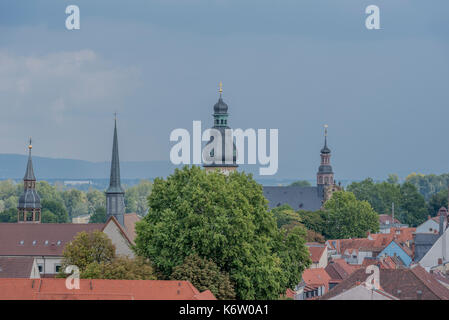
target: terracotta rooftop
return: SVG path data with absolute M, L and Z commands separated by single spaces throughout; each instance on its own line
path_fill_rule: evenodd
M 329 289 L 329 282 L 331 278 L 324 268 L 315 268 L 311 269 L 305 269 L 302 275 L 302 280 L 309 286 L 316 287 L 321 286 L 325 286 L 326 290 L 325 289 L 326 293 Z
M 313 263 L 319 263 L 320 260 L 326 248 L 325 245 L 317 244 L 306 244 L 308 247 L 310 253 L 310 257 Z
M 385 225 L 389 224 L 389 225 L 393 224 L 393 219 L 391 215 L 387 214 L 380 214 L 379 217 L 379 223 Z M 394 223 L 396 224 L 400 224 L 399 220 L 395 218 L 394 219 Z
M 80 289 L 67 289 L 65 283 L 66 279 L 0 279 L 0 300 L 216 300 L 213 294 L 208 290 L 201 293 L 188 281 L 135 280 L 114 280 L 80 279 Z

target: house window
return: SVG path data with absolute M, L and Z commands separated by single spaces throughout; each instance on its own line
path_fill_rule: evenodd
M 38 268 L 40 274 L 41 273 L 43 272 L 43 265 L 42 264 L 38 264 Z
M 49 244 L 49 241 L 47 240 L 45 240 L 44 244 L 47 245 Z
M 35 240 L 33 240 L 32 244 L 34 247 L 37 243 L 37 241 Z
M 58 246 L 61 245 L 61 240 L 58 240 L 57 243 Z
M 59 265 L 55 265 L 55 272 L 58 273 L 59 273 L 61 266 Z

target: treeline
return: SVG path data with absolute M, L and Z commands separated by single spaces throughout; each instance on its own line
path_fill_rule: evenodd
M 60 185 L 52 185 L 45 181 L 40 181 L 36 183 L 36 190 L 41 198 L 42 214 L 41 222 L 46 223 L 64 223 L 71 222 L 72 218 L 84 215 L 91 215 L 94 219 L 90 222 L 102 222 L 106 219 L 105 210 L 105 193 L 101 191 L 92 188 L 87 191 L 81 191 L 77 189 L 70 188 L 66 188 Z M 17 222 L 17 210 L 18 200 L 23 191 L 23 183 L 16 183 L 11 180 L 0 181 L 0 222 Z M 126 212 L 130 213 L 133 212 L 143 216 L 145 215 L 148 209 L 147 198 L 151 192 L 152 184 L 149 180 L 141 180 L 138 184 L 132 187 L 126 188 L 125 197 Z
M 345 190 L 353 192 L 358 200 L 364 200 L 368 201 L 375 211 L 380 214 L 392 214 L 392 204 L 394 203 L 395 216 L 403 223 L 413 226 L 417 226 L 426 220 L 428 216 L 435 216 L 440 208 L 447 205 L 448 191 L 447 191 L 449 175 L 445 174 L 439 176 L 433 175 L 425 175 L 413 173 L 407 177 L 402 184 L 396 175 L 390 175 L 386 181 L 380 182 L 375 182 L 370 177 L 360 182 L 352 182 Z

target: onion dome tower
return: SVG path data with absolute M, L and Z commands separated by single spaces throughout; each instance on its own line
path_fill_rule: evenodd
M 32 146 L 32 141 L 30 137 L 28 148 L 29 152 L 27 167 L 25 175 L 23 179 L 24 183 L 24 191 L 19 199 L 17 210 L 18 208 L 18 223 L 41 223 L 41 207 L 40 198 L 38 194 L 35 189 L 36 185 L 36 179 L 34 173 L 31 154 Z
M 334 184 L 334 174 L 332 170 L 332 167 L 330 163 L 331 151 L 327 145 L 327 130 L 328 126 L 325 124 L 325 137 L 324 146 L 321 150 L 321 163 L 317 175 L 317 182 L 318 192 L 320 197 L 324 197 L 325 186 L 329 186 Z
M 218 170 L 223 173 L 228 174 L 233 171 L 235 171 L 238 166 L 236 163 L 236 147 L 233 141 L 232 151 L 232 155 L 226 154 L 226 141 L 225 137 L 226 129 L 231 129 L 228 125 L 228 106 L 223 100 L 222 95 L 223 91 L 222 86 L 222 82 L 220 82 L 219 87 L 219 99 L 217 103 L 213 106 L 214 111 L 213 115 L 214 121 L 214 126 L 211 128 L 217 130 L 221 133 L 222 145 L 221 159 L 216 159 L 214 150 L 210 151 L 209 158 L 210 164 L 205 164 L 203 165 L 208 172 L 211 171 Z M 212 142 L 214 137 L 211 137 L 211 140 L 206 144 L 208 145 Z
M 124 196 L 125 192 L 121 185 L 120 176 L 120 167 L 118 146 L 117 129 L 117 123 L 115 115 L 114 124 L 114 132 L 113 139 L 112 158 L 111 162 L 110 183 L 109 187 L 106 191 L 106 212 L 107 218 L 112 216 L 116 218 L 119 223 L 124 227 L 124 219 L 125 209 Z

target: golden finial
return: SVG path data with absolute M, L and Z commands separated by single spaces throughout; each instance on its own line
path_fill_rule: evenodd
M 32 140 L 30 136 L 29 140 L 29 144 L 28 147 L 31 151 L 32 147 Z
M 222 94 L 223 90 L 222 86 L 222 82 L 220 80 L 219 87 L 219 93 Z

